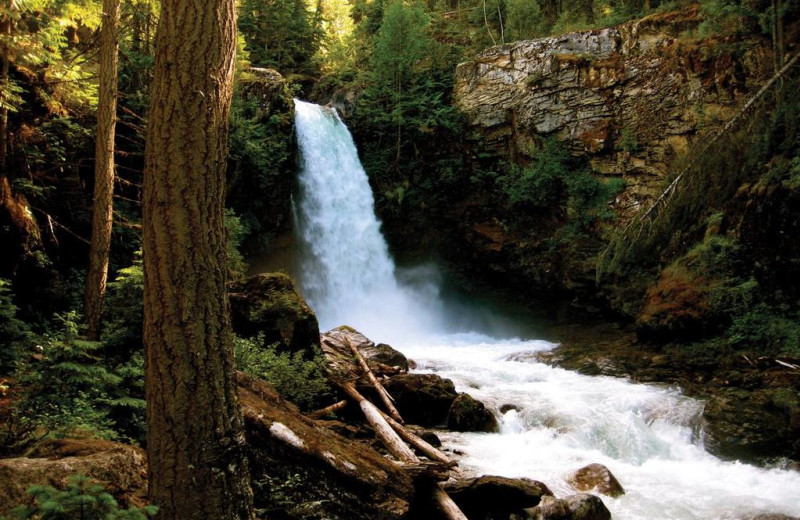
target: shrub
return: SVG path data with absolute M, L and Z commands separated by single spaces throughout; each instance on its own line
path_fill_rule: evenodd
M 31 486 L 27 492 L 32 498 L 32 504 L 19 506 L 13 509 L 8 520 L 144 520 L 156 514 L 157 507 L 150 505 L 142 508 L 120 509 L 116 500 L 99 485 L 93 484 L 87 477 L 80 475 L 70 476 L 65 490 L 59 490 L 50 486 Z M 0 520 L 6 520 L 1 514 Z
M 20 449 L 47 435 L 61 436 L 80 431 L 106 438 L 126 437 L 130 434 L 118 425 L 114 417 L 124 418 L 121 424 L 143 423 L 144 400 L 140 398 L 143 376 L 141 357 L 132 359 L 120 367 L 113 366 L 101 356 L 103 343 L 83 340 L 79 337 L 78 314 L 71 312 L 57 317 L 61 330 L 46 337 L 38 360 L 30 363 L 20 375 L 19 386 L 25 390 L 6 429 L 3 449 L 7 450 Z M 15 432 L 25 432 L 22 437 Z
M 789 355 L 795 357 L 800 357 L 800 326 L 797 315 L 793 317 L 781 316 L 766 304 L 759 304 L 749 311 L 734 318 L 728 332 L 732 346 L 738 350 L 745 350 L 762 355 Z
M 254 338 L 235 338 L 235 364 L 239 370 L 269 382 L 278 390 L 284 398 L 295 403 L 302 409 L 311 409 L 318 405 L 330 391 L 323 369 L 323 359 L 320 355 L 311 360 L 303 359 L 303 352 L 289 353 L 278 353 L 276 344 L 264 348 L 264 334 L 260 334 Z
M 620 179 L 613 179 L 609 182 L 605 182 L 591 174 L 584 163 L 574 157 L 555 138 L 545 141 L 542 149 L 534 153 L 531 163 L 524 168 L 512 167 L 509 172 L 498 179 L 499 186 L 512 210 L 529 212 L 556 211 L 560 215 L 568 216 L 570 231 L 584 230 L 597 220 L 607 220 L 613 216 L 607 205 L 612 198 L 624 188 L 624 181 Z
M 0 278 L 0 337 L 5 341 L 5 346 L 0 349 L 0 376 L 11 374 L 15 371 L 22 355 L 26 340 L 30 340 L 30 333 L 27 325 L 17 317 L 17 308 L 13 301 L 9 282 Z

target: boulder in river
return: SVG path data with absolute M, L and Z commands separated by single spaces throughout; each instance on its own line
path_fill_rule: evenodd
M 458 395 L 452 381 L 433 374 L 402 374 L 390 378 L 384 385 L 386 389 L 395 400 L 396 406 L 402 416 L 408 423 L 431 427 L 446 424 L 449 410 Z
M 477 478 L 462 480 L 445 485 L 446 491 L 467 516 L 470 520 L 479 519 L 505 520 L 510 518 L 512 514 L 522 514 L 524 509 L 533 507 L 539 504 L 543 497 L 553 495 L 544 483 L 524 478 L 510 478 L 495 476 L 482 476 Z
M 499 431 L 499 426 L 497 421 L 493 414 L 486 408 L 484 404 L 465 393 L 461 393 L 453 402 L 448 413 L 447 423 L 448 429 L 461 432 L 476 432 L 495 433 Z
M 277 343 L 280 350 L 307 353 L 309 357 L 319 350 L 319 329 L 316 316 L 296 290 L 292 278 L 282 273 L 263 273 L 229 284 L 229 292 L 233 329 L 239 336 L 252 337 L 260 333 L 264 333 L 264 347 Z
M 362 354 L 370 365 L 377 363 L 391 367 L 395 367 L 404 372 L 409 371 L 409 364 L 406 356 L 392 347 L 383 343 L 379 344 L 360 348 Z
M 535 507 L 526 510 L 526 514 L 523 518 L 534 520 L 611 520 L 611 514 L 599 497 L 589 494 L 577 494 L 562 498 L 557 498 L 550 496 L 542 497 L 540 504 Z
M 607 467 L 601 464 L 593 463 L 577 470 L 567 477 L 566 481 L 579 491 L 595 491 L 612 497 L 616 497 L 624 494 L 625 492 L 623 487 Z
M 356 347 L 367 362 L 371 370 L 377 374 L 386 373 L 407 372 L 409 368 L 409 362 L 405 355 L 388 345 L 382 343 L 376 344 L 357 330 L 347 325 L 343 325 L 335 328 L 323 334 L 328 340 L 342 344 L 346 340 Z

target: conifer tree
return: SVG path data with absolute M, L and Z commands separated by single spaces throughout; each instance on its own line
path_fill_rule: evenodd
M 247 520 L 253 517 L 252 497 L 233 367 L 233 338 L 226 287 L 226 241 L 224 223 L 225 170 L 227 150 L 227 129 L 232 93 L 236 43 L 236 0 L 164 0 L 155 43 L 156 50 L 145 156 L 143 207 L 144 331 L 146 357 L 147 442 L 151 501 L 160 508 L 159 519 L 190 519 Z

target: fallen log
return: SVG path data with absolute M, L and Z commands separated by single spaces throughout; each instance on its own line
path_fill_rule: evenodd
M 404 423 L 403 419 L 393 404 L 393 400 L 381 383 L 376 378 L 360 351 L 354 346 L 350 340 L 346 338 L 345 342 L 357 361 L 362 371 L 374 388 L 387 410 L 389 415 L 400 424 Z
M 434 493 L 434 501 L 439 509 L 445 517 L 451 520 L 468 520 L 467 518 L 458 506 L 446 492 L 440 483 L 435 486 Z
M 459 464 L 450 458 L 445 454 L 400 424 L 395 421 L 385 413 L 381 412 L 388 424 L 396 431 L 399 436 L 430 459 L 443 463 L 449 467 L 454 467 Z
M 340 410 L 345 408 L 349 403 L 346 399 L 338 402 L 334 404 L 324 408 L 316 411 L 309 414 L 309 418 L 316 419 L 330 415 Z
M 395 458 L 403 465 L 410 465 L 416 468 L 421 462 L 386 419 L 386 415 L 356 390 L 354 382 L 360 378 L 359 371 L 352 363 L 352 356 L 345 356 L 344 347 L 349 349 L 358 361 L 362 372 L 374 378 L 373 387 L 377 381 L 369 368 L 361 355 L 354 347 L 346 335 L 348 331 L 337 331 L 321 336 L 321 347 L 327 359 L 327 371 L 330 381 L 342 390 L 347 396 L 358 404 L 377 436 Z M 434 502 L 447 520 L 469 520 L 442 488 L 440 483 L 435 483 L 433 495 Z M 377 385 L 378 393 L 391 403 L 391 398 L 379 382 Z M 441 460 L 442 454 L 436 456 L 436 460 Z M 398 415 L 399 421 L 395 420 L 398 424 L 403 421 Z M 336 337 L 331 337 L 336 332 Z
M 418 465 L 421 461 L 408 447 L 387 421 L 384 415 L 379 409 L 360 394 L 352 383 L 341 385 L 344 392 L 358 403 L 369 423 L 391 454 L 403 463 Z M 468 520 L 455 503 L 443 489 L 438 482 L 434 488 L 433 498 L 439 509 L 448 520 Z
M 402 462 L 419 462 L 419 460 L 410 448 L 407 446 L 384 418 L 381 411 L 356 390 L 355 386 L 351 383 L 347 383 L 341 387 L 349 397 L 358 403 L 368 422 L 373 429 L 392 455 Z

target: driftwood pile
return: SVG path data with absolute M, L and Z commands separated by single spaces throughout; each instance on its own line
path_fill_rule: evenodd
M 403 419 L 394 405 L 393 400 L 354 343 L 368 340 L 353 330 L 340 328 L 321 335 L 321 347 L 327 361 L 328 379 L 346 395 L 347 399 L 314 413 L 311 417 L 320 417 L 342 409 L 352 402 L 359 406 L 372 429 L 391 455 L 397 459 L 396 463 L 413 476 L 417 478 L 423 477 L 431 482 L 434 503 L 448 520 L 468 520 L 464 514 L 444 490 L 441 482 L 448 480 L 456 462 L 405 427 Z M 381 410 L 357 391 L 357 383 L 367 384 L 373 388 L 385 410 Z M 410 447 L 414 448 L 430 460 L 422 461 Z

